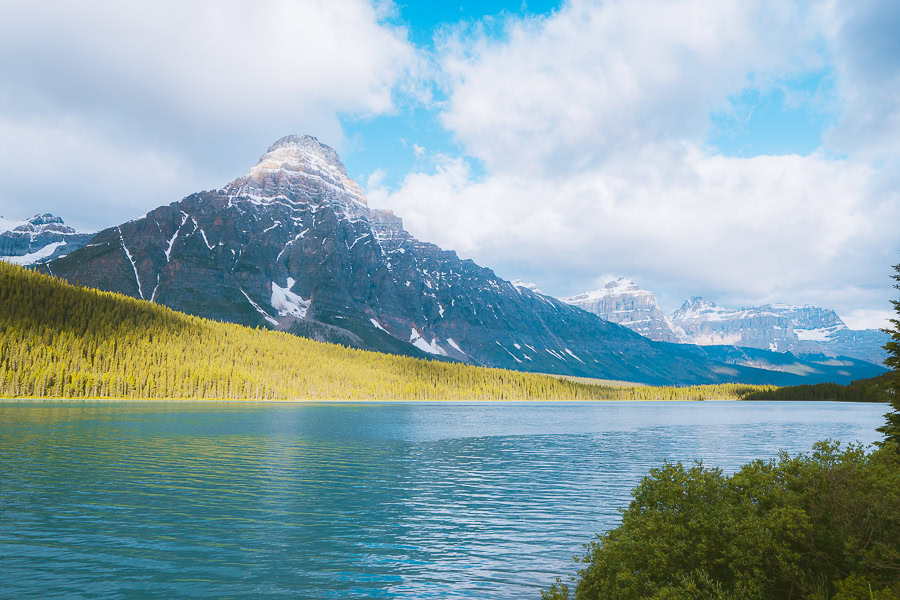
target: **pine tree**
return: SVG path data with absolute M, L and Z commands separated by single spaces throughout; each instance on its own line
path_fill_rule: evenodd
M 891 403 L 892 410 L 885 415 L 886 424 L 877 430 L 886 436 L 885 442 L 896 442 L 900 449 L 900 300 L 891 300 L 898 317 L 890 320 L 892 328 L 883 330 L 891 336 L 891 340 L 884 346 L 890 355 L 885 361 L 885 364 L 893 369 L 891 380 L 891 389 L 893 396 Z M 895 273 L 891 276 L 896 282 L 894 288 L 900 290 L 900 264 L 893 266 Z

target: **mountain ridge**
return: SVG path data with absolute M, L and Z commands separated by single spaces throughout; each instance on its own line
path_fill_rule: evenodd
M 718 345 L 732 345 L 799 354 L 824 354 L 832 357 L 847 356 L 879 364 L 888 356 L 882 347 L 889 337 L 878 330 L 850 330 L 834 310 L 807 304 L 799 306 L 779 303 L 770 303 L 736 309 L 726 308 L 699 296 L 692 296 L 671 314 L 663 314 L 653 293 L 642 289 L 629 279 L 619 278 L 596 291 L 565 298 L 566 302 L 627 327 L 653 340 L 705 346 Z
M 139 218 L 99 232 L 85 248 L 39 267 L 69 281 L 156 302 L 193 315 L 283 331 L 360 348 L 519 370 L 654 383 L 796 382 L 799 376 L 782 369 L 764 370 L 721 362 L 672 344 L 660 344 L 548 296 L 499 278 L 492 270 L 435 245 L 418 240 L 403 228 L 402 219 L 391 211 L 369 208 L 361 188 L 349 178 L 335 151 L 310 136 L 293 135 L 278 139 L 249 171 L 219 189 L 192 194 L 176 202 L 156 208 Z M 855 364 L 845 369 L 810 366 L 808 376 L 817 381 L 868 375 L 867 367 Z
M 28 219 L 17 221 L 10 220 L 0 216 L 0 260 L 23 266 L 28 266 L 47 262 L 77 250 L 86 245 L 94 234 L 78 231 L 64 223 L 63 219 L 50 213 L 39 213 Z

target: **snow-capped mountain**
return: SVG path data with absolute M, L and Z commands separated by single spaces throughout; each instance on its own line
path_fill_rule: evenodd
M 887 335 L 877 330 L 850 330 L 835 311 L 811 305 L 800 306 L 769 304 L 738 309 L 725 308 L 700 297 L 691 297 L 677 310 L 667 316 L 660 310 L 653 293 L 642 289 L 628 279 L 622 278 L 610 282 L 599 290 L 571 297 L 563 300 L 610 321 L 623 325 L 653 340 L 700 345 L 729 345 L 803 354 L 824 354 L 828 356 L 848 356 L 879 364 L 887 357 L 882 347 L 887 340 Z
M 653 293 L 642 289 L 629 279 L 622 277 L 607 283 L 603 288 L 563 299 L 563 301 L 599 316 L 605 320 L 627 327 L 653 340 L 677 343 L 681 340 L 674 330 L 670 321 L 661 310 Z
M 518 289 L 529 290 L 537 294 L 545 295 L 544 293 L 535 283 L 519 279 L 515 279 L 510 282 L 514 287 Z
M 823 353 L 835 356 L 844 355 L 879 364 L 888 356 L 882 347 L 888 340 L 888 335 L 878 330 L 850 330 L 835 311 L 811 305 L 795 306 L 780 304 L 770 304 L 738 309 L 723 308 L 710 301 L 695 297 L 685 302 L 682 307 L 670 315 L 671 322 L 683 335 L 682 339 L 687 343 L 700 344 L 724 344 L 767 349 L 798 354 Z
M 491 270 L 410 235 L 393 212 L 369 208 L 363 191 L 348 175 L 334 150 L 310 136 L 288 136 L 274 143 L 249 172 L 220 189 L 196 193 L 132 221 L 101 231 L 82 249 L 41 267 L 73 282 L 149 300 L 190 314 L 254 326 L 261 326 L 355 347 L 521 370 L 647 382 L 688 383 L 727 381 L 790 383 L 828 380 L 838 381 L 880 373 L 874 366 L 852 361 L 841 367 L 800 362 L 809 376 L 801 377 L 773 359 L 771 371 L 744 367 L 741 359 L 717 358 L 678 345 L 660 344 L 527 287 L 502 280 Z
M 66 225 L 61 218 L 48 213 L 36 215 L 27 220 L 13 221 L 0 217 L 0 260 L 21 265 L 32 265 L 46 262 L 77 250 L 88 243 L 93 234 L 80 232 Z

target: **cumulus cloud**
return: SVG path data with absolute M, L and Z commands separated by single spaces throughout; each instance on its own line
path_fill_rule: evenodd
M 771 85 L 777 78 L 820 63 L 822 59 L 806 49 L 813 32 L 791 4 L 782 2 L 751 3 L 730 1 L 710 3 L 702 0 L 593 2 L 574 0 L 552 16 L 508 20 L 502 40 L 480 34 L 478 29 L 457 31 L 443 42 L 442 66 L 449 86 L 449 101 L 442 120 L 467 147 L 493 171 L 524 168 L 552 173 L 599 164 L 616 154 L 664 139 L 702 139 L 708 126 L 710 111 L 728 107 L 728 96 L 749 85 Z
M 829 2 L 822 8 L 823 27 L 830 45 L 833 63 L 838 75 L 836 81 L 843 107 L 842 117 L 826 137 L 829 144 L 838 150 L 868 157 L 892 156 L 895 160 L 900 153 L 900 34 L 900 3 L 874 0 L 859 0 L 852 2 Z
M 495 266 L 507 277 L 543 275 L 537 283 L 550 292 L 566 295 L 596 285 L 597 272 L 618 272 L 688 294 L 707 293 L 724 304 L 761 300 L 801 302 L 853 300 L 818 290 L 823 281 L 847 281 L 863 275 L 866 284 L 880 284 L 878 271 L 869 279 L 875 257 L 890 261 L 887 251 L 895 241 L 891 224 L 900 222 L 898 203 L 871 204 L 865 192 L 873 173 L 868 166 L 820 157 L 764 156 L 747 159 L 712 156 L 691 145 L 648 147 L 637 160 L 616 160 L 603 167 L 559 178 L 534 178 L 524 174 L 498 174 L 475 180 L 464 161 L 448 160 L 434 174 L 410 174 L 396 192 L 369 192 L 373 204 L 395 207 L 413 233 Z
M 703 146 L 711 111 L 727 108 L 730 96 L 750 87 L 773 86 L 806 70 L 822 68 L 823 20 L 831 15 L 788 3 L 704 2 L 689 0 L 597 3 L 575 0 L 548 17 L 509 20 L 500 37 L 483 34 L 476 28 L 457 30 L 442 42 L 442 60 L 448 99 L 441 119 L 472 156 L 484 165 L 486 174 L 475 176 L 463 159 L 446 159 L 433 171 L 410 174 L 397 190 L 370 193 L 376 204 L 394 207 L 414 233 L 495 267 L 504 276 L 534 279 L 546 291 L 564 296 L 595 286 L 598 272 L 626 273 L 662 294 L 664 302 L 700 292 L 727 305 L 744 305 L 759 301 L 815 302 L 847 312 L 886 304 L 888 287 L 884 268 L 896 259 L 900 200 L 875 167 L 853 156 L 834 158 L 825 149 L 808 156 L 723 157 Z
M 3 116 L 6 148 L 28 147 L 54 165 L 57 178 L 36 177 L 47 164 L 14 161 L 25 169 L 0 183 L 0 212 L 11 212 L 32 196 L 51 199 L 47 208 L 69 215 L 77 210 L 120 219 L 131 206 L 112 214 L 95 209 L 116 201 L 111 197 L 98 198 L 99 204 L 65 205 L 66 190 L 53 182 L 67 179 L 71 185 L 84 173 L 84 157 L 106 158 L 110 173 L 124 162 L 140 161 L 150 155 L 168 170 L 165 179 L 177 178 L 185 188 L 175 197 L 162 198 L 147 209 L 194 191 L 201 178 L 206 188 L 219 186 L 248 167 L 272 140 L 291 132 L 314 133 L 340 146 L 342 139 L 339 115 L 377 115 L 394 111 L 394 94 L 416 84 L 420 62 L 404 31 L 380 20 L 391 11 L 389 3 L 371 4 L 363 0 L 294 2 L 275 0 L 262 7 L 252 3 L 203 1 L 186 3 L 164 0 L 151 2 L 95 1 L 53 4 L 4 2 L 0 31 L 0 110 Z M 157 168 L 151 161 L 149 172 L 135 183 L 150 179 Z M 59 138 L 65 138 L 68 152 L 58 152 Z

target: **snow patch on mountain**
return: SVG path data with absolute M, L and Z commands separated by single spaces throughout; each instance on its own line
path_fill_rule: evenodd
M 519 279 L 515 279 L 510 282 L 520 293 L 524 289 L 529 290 L 537 294 L 545 294 L 535 283 L 526 281 Z
M 293 278 L 287 277 L 287 287 L 282 288 L 277 283 L 272 282 L 271 306 L 282 316 L 293 316 L 301 319 L 305 318 L 307 312 L 311 305 L 311 301 L 304 299 L 290 290 L 296 282 Z
M 447 352 L 437 344 L 436 340 L 432 339 L 431 343 L 427 342 L 414 327 L 411 330 L 409 342 L 421 350 L 434 355 L 447 356 Z
M 66 245 L 65 240 L 48 244 L 37 251 L 19 256 L 0 256 L 0 260 L 14 264 L 24 266 L 29 266 L 41 262 L 55 253 L 58 248 Z

